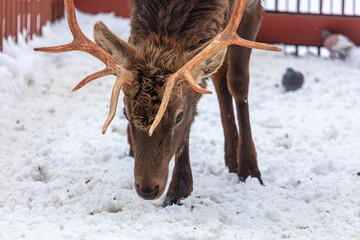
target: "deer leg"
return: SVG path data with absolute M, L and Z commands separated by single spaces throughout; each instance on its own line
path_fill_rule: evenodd
M 233 100 L 232 96 L 229 91 L 227 84 L 227 72 L 228 68 L 227 61 L 225 61 L 221 67 L 212 77 L 213 82 L 216 90 L 220 108 L 221 113 L 221 117 L 224 134 L 225 142 L 225 150 L 224 148 L 225 156 L 225 165 L 229 168 L 229 172 L 233 172 L 236 173 L 238 168 L 237 157 L 236 150 L 237 152 L 238 138 L 238 132 L 235 120 L 233 105 Z
M 128 124 L 127 131 L 127 137 L 130 148 L 129 152 L 129 156 L 135 157 L 134 156 L 134 155 L 132 143 L 132 138 L 130 128 L 130 124 Z
M 237 46 L 228 46 L 228 70 L 227 75 L 228 85 L 231 95 L 234 97 L 236 105 L 239 130 L 239 134 L 237 150 L 238 169 L 237 173 L 239 177 L 240 181 L 245 181 L 249 176 L 258 178 L 259 182 L 263 185 L 263 182 L 261 178 L 261 174 L 257 162 L 257 156 L 254 143 L 252 137 L 249 117 L 248 100 L 249 78 L 249 64 L 251 52 L 251 49 Z M 256 36 L 261 17 L 261 5 L 258 5 L 259 11 L 259 15 L 255 14 L 247 14 L 245 13 L 238 30 L 238 34 L 242 37 L 249 40 L 254 40 Z
M 248 100 L 249 74 L 249 59 L 251 50 L 239 47 L 231 46 L 229 50 L 229 57 L 228 82 L 230 92 L 235 99 L 239 131 L 237 151 L 237 156 L 238 166 L 237 173 L 241 181 L 245 182 L 246 178 L 249 176 L 258 178 L 260 183 L 263 184 L 260 171 L 259 171 L 257 163 L 257 156 L 252 137 L 249 117 Z
M 176 204 L 180 204 L 180 200 L 185 198 L 189 196 L 193 189 L 193 181 L 190 163 L 189 154 L 189 131 L 186 135 L 185 139 L 178 149 L 175 156 L 175 166 L 173 172 L 172 178 L 165 200 L 163 205 L 164 207 L 170 205 Z

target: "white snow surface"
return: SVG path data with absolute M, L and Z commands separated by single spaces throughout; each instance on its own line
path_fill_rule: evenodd
M 349 48 L 348 56 L 347 54 L 346 60 L 348 63 L 354 67 L 360 68 L 360 47 L 354 47 L 350 49 Z
M 84 77 L 102 68 L 102 63 L 87 54 L 78 52 L 55 54 L 36 53 L 31 48 L 66 43 L 72 40 L 65 19 L 44 28 L 42 37 L 35 37 L 27 43 L 23 41 L 16 45 L 10 41 L 6 42 L 4 51 L 0 56 L 0 239 L 65 239 L 69 240 L 114 239 L 292 239 L 300 240 L 311 239 L 360 239 L 360 167 L 360 66 L 350 64 L 345 61 L 325 59 L 311 56 L 300 58 L 272 52 L 254 51 L 251 62 L 251 79 L 249 101 L 253 135 L 258 154 L 258 162 L 266 186 L 261 186 L 256 179 L 249 179 L 244 183 L 239 183 L 237 175 L 228 172 L 224 165 L 223 134 L 216 94 L 203 96 L 198 106 L 199 113 L 192 128 L 190 144 L 190 153 L 194 182 L 194 190 L 190 197 L 182 201 L 183 206 L 161 207 L 164 196 L 154 201 L 146 201 L 139 198 L 134 190 L 133 159 L 127 155 L 129 149 L 126 138 L 126 120 L 122 113 L 122 100 L 119 105 L 117 115 L 105 136 L 100 133 L 107 114 L 114 77 L 97 80 L 75 93 L 70 90 Z M 125 40 L 129 35 L 129 20 L 115 17 L 110 14 L 90 15 L 78 13 L 80 26 L 88 36 L 92 36 L 92 24 L 101 19 L 117 34 Z M 280 86 L 282 75 L 289 66 L 305 75 L 304 87 L 294 92 L 287 92 Z M 210 80 L 208 89 L 215 91 Z

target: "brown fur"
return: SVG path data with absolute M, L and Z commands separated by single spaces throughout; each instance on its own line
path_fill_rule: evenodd
M 147 133 L 159 108 L 167 78 L 181 67 L 195 55 L 207 43 L 225 28 L 235 4 L 235 0 L 132 0 L 131 35 L 128 43 L 119 39 L 102 23 L 96 23 L 95 28 L 95 42 L 114 56 L 130 70 L 134 73 L 135 81 L 124 89 L 124 110 L 129 120 L 128 137 L 131 146 L 130 151 L 135 155 L 135 183 L 138 194 L 145 199 L 159 198 L 166 188 L 170 160 L 175 155 L 175 167 L 165 203 L 170 204 L 177 203 L 191 193 L 193 187 L 189 157 L 189 142 L 190 128 L 196 114 L 196 107 L 200 97 L 188 84 L 180 81 L 175 87 L 163 119 L 150 138 Z M 214 74 L 213 78 L 219 99 L 225 138 L 225 162 L 231 172 L 237 172 L 241 180 L 245 180 L 248 176 L 257 177 L 262 183 L 260 173 L 257 166 L 256 153 L 251 134 L 247 102 L 249 79 L 249 61 L 251 50 L 241 47 L 230 46 L 224 59 L 226 50 L 221 51 L 192 70 L 192 74 L 198 83 L 205 87 L 205 77 Z M 254 40 L 257 32 L 263 11 L 259 0 L 248 0 L 243 18 L 238 31 L 240 36 L 246 39 Z M 236 127 L 234 111 L 231 104 L 234 97 L 238 113 L 239 133 Z

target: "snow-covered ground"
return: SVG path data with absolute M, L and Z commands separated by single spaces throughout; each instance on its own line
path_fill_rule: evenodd
M 36 37 L 28 43 L 21 42 L 17 45 L 7 41 L 4 52 L 0 54 L 0 239 L 67 239 L 71 240 L 112 239 L 285 239 L 347 240 L 360 238 L 360 119 L 360 67 L 343 61 L 324 59 L 311 56 L 299 58 L 278 53 L 254 51 L 251 63 L 250 110 L 254 140 L 257 148 L 259 165 L 266 187 L 260 186 L 256 179 L 248 179 L 246 183 L 239 183 L 236 174 L 230 174 L 224 166 L 223 139 L 216 94 L 204 96 L 199 105 L 199 113 L 192 128 L 190 150 L 194 182 L 194 192 L 179 206 L 160 207 L 164 198 L 154 201 L 144 201 L 136 195 L 133 182 L 133 159 L 127 156 L 126 121 L 120 108 L 106 135 L 101 135 L 101 127 L 107 115 L 109 101 L 114 77 L 97 80 L 74 94 L 71 90 L 83 77 L 103 67 L 101 63 L 84 53 L 45 54 L 33 52 L 31 48 L 65 43 L 71 40 L 66 21 L 63 20 L 45 28 L 43 37 Z M 128 20 L 103 14 L 94 16 L 78 14 L 80 25 L 88 36 L 92 35 L 92 24 L 101 19 L 116 33 L 126 40 L 129 33 Z M 305 84 L 299 91 L 285 92 L 281 86 L 281 78 L 287 67 L 292 67 L 305 75 Z

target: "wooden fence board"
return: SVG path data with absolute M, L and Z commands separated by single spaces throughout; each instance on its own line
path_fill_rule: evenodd
M 322 46 L 321 32 L 324 30 L 329 30 L 337 33 L 341 33 L 353 40 L 358 45 L 360 45 L 360 16 L 355 16 L 355 2 L 360 0 L 354 0 L 353 4 L 354 16 L 336 15 L 327 15 L 323 14 L 323 0 L 319 1 L 320 14 L 304 14 L 300 13 L 300 1 L 297 0 L 297 12 L 293 13 L 275 11 L 277 12 L 267 12 L 264 17 L 262 23 L 257 39 L 259 41 L 271 43 L 279 43 L 295 45 L 312 46 Z M 117 16 L 130 17 L 129 0 L 73 0 L 77 8 L 82 11 L 95 14 L 102 12 L 114 12 Z M 342 0 L 342 9 L 340 14 L 345 14 L 345 0 Z M 275 10 L 279 10 L 279 1 L 275 0 Z
M 37 0 L 36 3 L 36 8 L 35 12 L 36 16 L 35 15 L 36 21 L 36 34 L 41 34 L 41 0 Z
M 59 19 L 61 18 L 61 8 L 63 0 L 56 0 L 56 10 L 57 8 L 56 18 Z
M 55 17 L 55 1 L 57 0 L 51 0 L 51 21 L 54 22 L 56 18 Z
M 18 36 L 17 32 L 18 34 L 21 30 L 21 0 L 15 0 L 16 2 L 16 29 L 15 36 L 17 40 L 17 34 Z
M 104 12 L 114 12 L 116 16 L 129 17 L 130 15 L 130 1 L 128 0 L 74 0 L 75 6 L 81 11 L 82 11 L 95 14 L 97 13 Z
M 12 26 L 10 30 L 11 33 L 10 34 L 13 38 L 17 39 L 17 17 L 16 8 L 17 2 L 16 0 L 14 1 L 15 0 L 10 0 L 11 4 L 11 18 L 10 20 L 12 24 Z
M 27 19 L 26 8 L 26 4 L 27 0 L 21 0 L 21 8 L 20 12 L 21 16 L 21 25 L 20 29 L 22 32 L 24 28 L 25 30 L 27 26 Z
M 360 17 L 355 15 L 354 17 L 318 14 L 284 13 L 278 12 L 267 12 L 264 17 L 260 31 L 257 40 L 265 42 L 290 44 L 295 45 L 322 46 L 321 32 L 326 29 L 335 32 L 344 34 L 354 41 L 358 45 L 360 45 Z M 63 0 L 0 0 L 0 51 L 2 48 L 2 39 L 10 36 L 17 37 L 17 32 L 25 29 L 29 37 L 33 34 L 41 34 L 41 28 L 48 20 L 53 21 L 64 16 L 64 7 Z M 76 6 L 79 10 L 92 13 L 107 12 L 115 12 L 117 16 L 129 17 L 130 13 L 129 0 L 74 0 Z M 353 0 L 353 8 L 356 9 L 355 5 L 358 0 Z M 345 0 L 342 0 L 343 5 Z M 320 9 L 322 12 L 322 5 Z M 344 7 L 342 11 L 344 14 Z
M 26 34 L 27 34 L 26 38 L 29 38 L 30 36 L 31 20 L 31 0 L 25 0 L 25 13 L 26 25 L 25 30 L 26 28 Z
M 12 1 L 6 0 L 5 3 L 6 10 L 5 15 L 6 22 L 5 27 L 5 37 L 9 36 L 11 35 L 12 21 L 11 23 L 12 13 L 11 9 L 12 7 Z
M 65 6 L 63 0 L 58 0 L 59 2 L 59 6 L 58 6 L 60 10 L 60 13 L 59 18 L 63 18 L 65 15 L 65 10 L 64 12 Z
M 5 24 L 4 20 L 5 18 L 4 19 L 5 11 L 4 12 L 5 4 L 5 0 L 0 0 L 1 7 L 0 10 L 0 51 L 2 51 L 2 43 L 4 35 L 3 30 L 3 24 Z
M 19 32 L 25 30 L 27 34 L 27 38 L 32 36 L 34 34 L 41 34 L 41 30 L 44 25 L 49 21 L 54 21 L 64 16 L 64 7 L 63 0 L 0 0 L 0 51 L 4 50 L 3 49 L 3 39 L 10 36 L 17 40 L 17 36 Z
M 280 13 L 278 12 L 274 13 L 268 12 L 264 17 L 261 26 L 261 28 L 257 37 L 257 40 L 262 42 L 279 43 L 291 45 L 316 46 L 320 47 L 323 45 L 322 32 L 324 30 L 328 30 L 336 33 L 340 33 L 350 38 L 355 44 L 360 45 L 360 17 L 335 15 L 320 15 L 308 14 Z
M 28 6 L 30 11 L 29 13 L 30 15 L 30 36 L 31 38 L 34 33 L 35 33 L 36 29 L 36 23 L 35 10 L 36 10 L 35 8 L 36 0 L 32 1 L 30 1 Z

